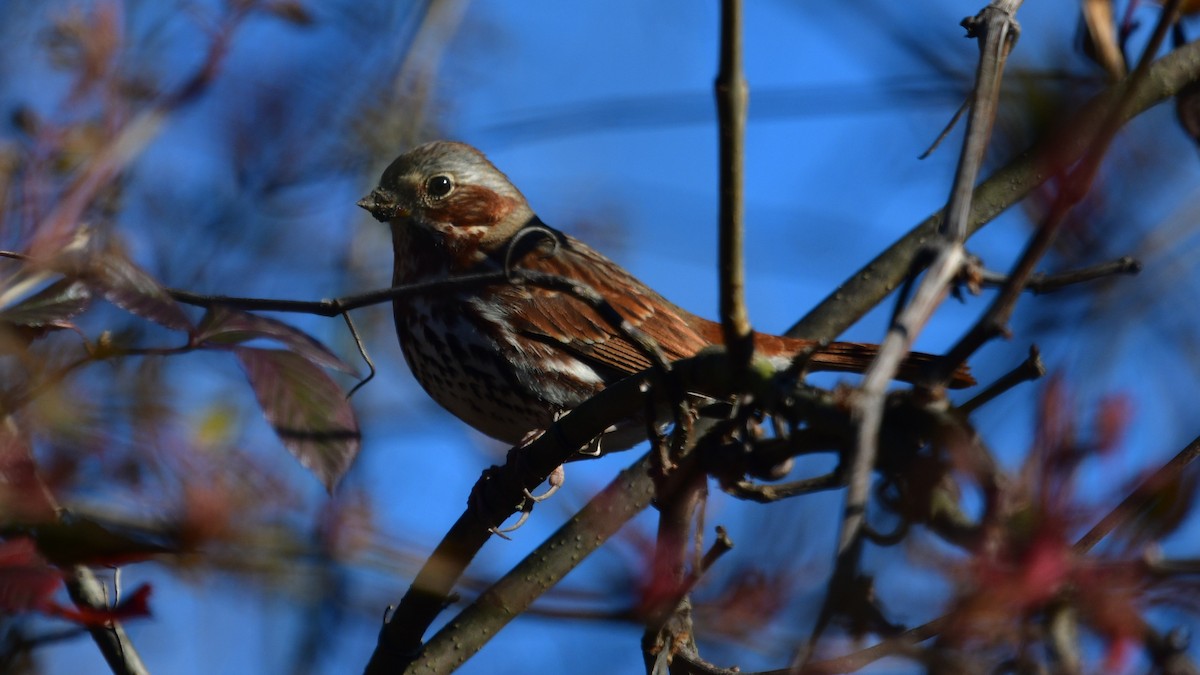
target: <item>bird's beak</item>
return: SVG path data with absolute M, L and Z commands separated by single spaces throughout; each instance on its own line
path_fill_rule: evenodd
M 386 222 L 398 217 L 408 217 L 409 211 L 398 206 L 396 197 L 393 193 L 383 188 L 377 188 L 358 201 L 357 205 L 371 213 L 373 217 L 382 222 Z

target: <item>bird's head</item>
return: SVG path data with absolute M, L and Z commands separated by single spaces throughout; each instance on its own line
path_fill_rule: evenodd
M 357 204 L 381 221 L 390 223 L 393 228 L 419 228 L 448 250 L 460 255 L 483 256 L 498 247 L 534 217 L 523 195 L 480 151 L 463 143 L 438 141 L 419 146 L 398 157 L 383 173 L 379 185 Z

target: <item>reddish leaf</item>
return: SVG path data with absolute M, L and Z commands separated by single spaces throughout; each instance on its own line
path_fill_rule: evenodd
M 209 309 L 198 326 L 197 342 L 220 346 L 235 344 L 255 339 L 270 339 L 282 343 L 291 351 L 315 364 L 348 373 L 355 373 L 355 369 L 347 364 L 321 343 L 307 334 L 281 321 L 221 306 L 216 306 Z
M 47 612 L 64 619 L 76 622 L 90 627 L 103 626 L 115 621 L 121 621 L 133 618 L 150 616 L 148 600 L 151 590 L 151 585 L 143 584 L 112 608 L 100 608 L 84 607 L 68 608 L 53 604 L 48 605 Z
M 68 608 L 58 604 L 51 598 L 63 580 L 62 573 L 40 557 L 33 542 L 26 537 L 0 542 L 0 610 L 7 614 L 36 611 L 89 626 L 97 626 L 124 619 L 149 615 L 148 598 L 152 588 L 144 583 L 113 608 Z
M 182 331 L 190 331 L 193 326 L 180 306 L 155 279 L 130 260 L 123 251 L 114 245 L 108 245 L 104 250 L 93 254 L 83 273 L 87 277 L 102 289 L 106 299 L 131 313 L 169 328 Z
M 26 537 L 0 542 L 0 609 L 5 613 L 32 611 L 44 611 L 53 606 L 50 598 L 63 580 L 59 571 L 45 562 L 37 552 L 35 544 Z
M 1096 419 L 1096 447 L 1101 452 L 1107 452 L 1115 449 L 1123 438 L 1132 416 L 1132 407 L 1127 397 L 1121 396 L 1108 396 L 1101 400 Z
M 67 327 L 70 319 L 86 310 L 91 300 L 91 292 L 87 285 L 78 279 L 62 279 L 21 301 L 0 311 L 0 321 L 16 326 L 33 327 Z
M 290 452 L 322 481 L 330 492 L 348 469 L 360 448 L 361 436 L 354 413 L 341 389 L 322 369 L 303 357 L 288 351 L 235 347 L 234 351 L 239 359 L 266 417 Z
M 0 426 L 0 511 L 6 522 L 30 525 L 54 521 L 57 509 L 51 500 L 49 491 L 39 476 L 27 440 L 10 426 Z

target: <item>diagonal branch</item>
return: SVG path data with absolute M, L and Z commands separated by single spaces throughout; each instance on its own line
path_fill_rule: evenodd
M 648 506 L 655 492 L 656 459 L 651 451 L 622 472 L 603 490 L 565 524 L 466 608 L 449 624 L 432 637 L 405 665 L 404 673 L 449 673 L 474 654 L 506 624 L 526 610 L 541 593 L 555 584 L 629 520 Z M 694 467 L 686 460 L 673 475 L 689 474 Z M 369 667 L 368 672 L 399 672 L 399 669 L 374 669 Z
M 837 546 L 835 568 L 811 638 L 796 659 L 801 663 L 806 662 L 817 638 L 838 612 L 836 605 L 844 589 L 860 577 L 857 570 L 862 551 L 867 502 L 876 461 L 887 387 L 916 337 L 945 297 L 967 261 L 964 245 L 967 235 L 973 189 L 989 141 L 996 111 L 1004 65 L 1019 32 L 1014 15 L 1023 0 L 994 0 L 976 16 L 963 21 L 969 35 L 980 40 L 980 54 L 967 129 L 935 256 L 911 301 L 897 316 L 880 347 L 878 355 L 865 372 L 863 382 L 852 403 L 852 414 L 856 422 L 856 436 L 847 474 L 848 485 Z
M 114 620 L 101 625 L 91 626 L 88 630 L 114 675 L 148 675 L 148 671 L 122 625 Z M 98 610 L 105 610 L 109 609 L 102 584 L 88 568 L 78 565 L 73 568 L 66 582 L 68 593 L 77 606 Z
M 996 0 L 975 17 L 964 21 L 970 36 L 979 37 L 981 54 L 966 135 L 942 230 L 941 246 L 909 305 L 898 316 L 881 346 L 879 354 L 866 372 L 859 396 L 855 399 L 854 412 L 859 421 L 855 451 L 849 471 L 849 485 L 837 555 L 844 556 L 858 536 L 865 517 L 865 508 L 877 451 L 886 389 L 916 337 L 945 297 L 967 260 L 963 246 L 968 232 L 967 224 L 974 184 L 981 166 L 993 125 L 1004 65 L 1018 32 L 1014 14 L 1023 0 Z
M 601 435 L 612 422 L 633 416 L 644 408 L 644 398 L 651 394 L 643 384 L 656 373 L 653 369 L 613 384 L 554 423 L 541 437 L 511 452 L 504 466 L 485 473 L 477 485 L 472 502 L 440 542 L 419 573 L 392 616 L 383 627 L 366 673 L 393 673 L 407 667 L 420 652 L 422 636 L 448 602 L 454 587 L 464 570 L 492 534 L 492 529 L 517 510 L 526 490 L 535 489 L 556 468 L 592 438 Z M 719 398 L 732 393 L 730 363 L 722 350 L 710 350 L 699 356 L 672 363 L 672 374 L 686 390 Z M 654 493 L 650 474 L 641 477 L 646 458 L 627 471 L 629 486 L 615 488 L 600 505 L 627 520 L 645 508 L 642 498 L 644 481 L 651 481 L 647 489 Z M 589 552 L 594 531 L 585 530 L 580 541 L 570 545 L 580 547 L 575 564 Z M 550 584 L 539 587 L 544 591 Z

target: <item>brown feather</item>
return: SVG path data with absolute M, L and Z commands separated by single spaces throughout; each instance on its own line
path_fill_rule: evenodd
M 598 292 L 631 324 L 656 342 L 670 361 L 692 356 L 707 346 L 724 343 L 719 324 L 694 315 L 671 303 L 610 260 L 574 238 L 564 235 L 557 247 L 547 243 L 524 257 L 519 266 L 584 282 Z M 642 349 L 619 334 L 587 304 L 560 292 L 537 289 L 515 315 L 524 318 L 519 330 L 525 335 L 556 345 L 592 366 L 625 375 L 644 370 L 652 365 Z M 816 352 L 809 361 L 809 371 L 864 372 L 879 351 L 876 345 L 863 343 L 833 342 Z M 810 347 L 809 341 L 755 332 L 755 350 L 764 356 L 790 358 Z M 939 357 L 913 351 L 902 361 L 897 378 L 911 383 L 921 376 L 925 367 Z M 949 385 L 955 389 L 972 385 L 976 382 L 964 366 L 953 372 Z

